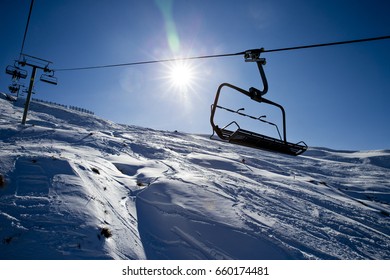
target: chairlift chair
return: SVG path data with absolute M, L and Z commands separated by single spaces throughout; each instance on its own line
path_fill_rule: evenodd
M 46 67 L 44 70 L 45 72 L 49 72 L 52 74 L 42 74 L 40 78 L 41 81 L 44 82 L 55 85 L 57 85 L 57 79 L 58 78 L 54 77 L 54 72 L 51 70 L 46 70 Z
M 6 68 L 6 73 L 10 75 L 12 75 L 13 79 L 20 79 L 20 78 L 24 79 L 26 78 L 28 74 L 26 70 L 21 69 L 18 67 L 10 65 L 9 64 Z
M 250 50 L 245 53 L 245 62 L 257 62 L 258 67 L 263 85 L 263 91 L 252 87 L 248 91 L 228 83 L 224 83 L 219 86 L 216 94 L 214 102 L 211 107 L 211 111 L 210 122 L 214 133 L 209 137 L 212 138 L 215 132 L 221 140 L 236 144 L 254 148 L 267 150 L 296 156 L 301 154 L 307 150 L 308 146 L 303 141 L 296 143 L 291 143 L 287 141 L 286 132 L 286 121 L 285 110 L 281 105 L 274 102 L 263 97 L 268 91 L 268 85 L 263 67 L 265 63 L 265 59 L 260 57 L 261 50 Z M 219 98 L 221 91 L 225 87 L 230 88 L 249 97 L 253 100 L 258 102 L 267 104 L 278 107 L 282 111 L 283 129 L 283 138 L 281 135 L 277 125 L 264 119 L 265 116 L 256 117 L 243 113 L 244 108 L 234 110 L 218 105 Z M 278 132 L 280 139 L 275 138 L 247 130 L 241 128 L 239 124 L 235 121 L 233 121 L 223 127 L 222 128 L 215 124 L 214 118 L 217 109 L 222 109 L 227 111 L 233 113 L 269 124 L 275 126 Z M 234 125 L 237 129 L 230 129 Z
M 13 84 L 8 87 L 8 88 L 10 92 L 11 93 L 13 94 L 18 93 L 19 89 L 20 89 L 20 85 L 16 84 Z

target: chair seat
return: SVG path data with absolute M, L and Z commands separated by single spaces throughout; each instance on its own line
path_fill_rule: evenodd
M 254 148 L 261 149 L 278 152 L 291 155 L 299 155 L 307 150 L 307 145 L 303 142 L 295 143 L 286 142 L 279 139 L 274 138 L 253 132 L 247 130 L 239 129 L 233 132 L 229 130 L 224 129 L 220 129 L 220 132 L 224 139 L 231 143 Z

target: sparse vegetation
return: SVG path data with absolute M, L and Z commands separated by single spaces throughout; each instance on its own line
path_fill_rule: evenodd
M 137 186 L 142 187 L 147 185 L 143 183 L 144 182 L 138 181 L 137 182 Z
M 100 235 L 106 237 L 104 238 L 108 238 L 112 237 L 112 232 L 106 227 L 102 228 L 101 227 L 100 234 Z
M 94 167 L 90 169 L 92 170 L 92 171 L 97 174 L 100 174 L 100 171 L 96 168 Z

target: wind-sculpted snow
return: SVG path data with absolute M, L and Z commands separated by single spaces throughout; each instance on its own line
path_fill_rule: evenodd
M 338 151 L 322 148 L 310 148 L 304 155 L 293 157 L 236 146 L 210 139 L 206 136 L 169 132 L 115 124 L 91 115 L 67 110 L 62 107 L 33 102 L 26 126 L 19 125 L 23 109 L 0 98 L 0 174 L 5 182 L 0 185 L 0 259 L 390 259 L 390 151 Z

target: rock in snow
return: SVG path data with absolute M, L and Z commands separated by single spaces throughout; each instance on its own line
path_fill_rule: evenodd
M 322 148 L 311 148 L 303 155 L 295 157 L 242 147 L 210 139 L 205 135 L 195 135 L 116 124 L 89 114 L 68 110 L 63 107 L 36 102 L 31 103 L 27 124 L 22 126 L 20 122 L 23 110 L 20 105 L 0 98 L 0 259 L 390 259 L 390 151 L 338 151 Z

